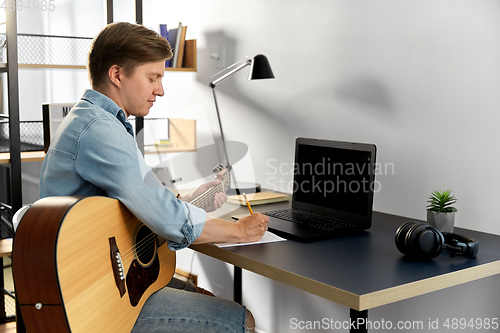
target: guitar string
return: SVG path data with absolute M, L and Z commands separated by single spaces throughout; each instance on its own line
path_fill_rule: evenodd
M 147 237 L 150 239 L 145 243 L 143 243 L 140 249 L 136 249 L 136 255 L 139 257 L 143 255 L 144 254 L 149 252 L 153 254 L 157 252 L 157 248 L 160 247 L 155 245 L 157 245 L 156 240 L 156 233 L 155 235 L 154 233 Z
M 205 200 L 204 206 L 205 205 L 211 202 L 212 201 L 213 201 L 212 192 L 214 195 L 219 192 L 223 192 L 224 190 L 225 185 L 227 185 L 228 178 L 228 174 L 226 173 L 221 181 L 221 183 L 207 191 L 207 192 L 201 195 L 195 199 L 190 202 L 192 204 L 200 208 L 202 208 L 198 203 L 199 200 Z M 209 198 L 206 194 L 210 194 L 210 198 L 211 200 L 207 199 Z
M 214 187 L 206 192 L 206 194 L 210 194 L 210 200 L 208 196 L 209 195 L 202 195 L 191 201 L 190 203 L 200 208 L 208 204 L 214 201 L 213 200 L 212 194 L 216 195 L 215 194 L 222 191 L 222 183 Z M 203 206 L 201 205 L 202 204 L 197 202 L 202 200 Z
M 134 254 L 136 258 L 140 257 L 145 253 L 148 251 L 154 250 L 151 252 L 155 254 L 157 247 L 153 245 L 156 243 L 156 239 L 157 235 L 153 233 L 152 233 L 140 242 L 142 246 L 132 246 L 132 248 L 125 252 L 131 252 L 126 254 L 125 253 L 122 257 L 122 262 L 123 260 L 124 259 L 129 259 L 131 256 L 134 257 Z M 164 241 L 162 244 L 158 244 L 158 247 L 164 244 Z
M 150 234 L 135 245 L 134 245 L 129 249 L 125 251 L 121 254 L 122 260 L 134 255 L 134 251 L 137 257 L 138 256 L 144 253 L 144 249 L 151 245 L 154 241 L 154 234 Z
M 160 237 L 164 239 L 163 237 L 159 236 L 152 232 L 152 233 L 137 243 L 130 248 L 121 253 L 122 259 L 127 259 L 135 252 L 136 256 L 142 255 L 146 251 L 150 249 L 150 245 L 154 244 L 156 241 L 156 237 Z M 223 191 L 223 184 L 226 184 L 227 176 L 220 184 L 212 188 L 192 201 L 190 203 L 200 208 L 201 208 L 213 201 L 212 193 L 214 195 L 219 192 Z M 164 245 L 166 241 L 162 241 L 162 243 L 157 245 L 159 246 Z M 158 244 L 160 241 L 158 238 Z M 207 199 L 210 198 L 211 200 Z
M 151 230 L 151 234 L 150 234 L 140 241 L 127 250 L 123 252 L 123 258 L 126 258 L 132 253 L 132 255 L 135 249 L 135 253 L 140 254 L 144 253 L 144 251 L 148 250 L 149 246 L 156 241 L 156 236 L 160 237 L 164 239 L 163 237 L 159 236 L 153 232 Z M 166 241 L 162 241 L 162 243 L 157 245 L 159 246 L 163 245 Z M 158 238 L 158 242 L 160 241 Z
M 165 238 L 160 236 L 153 233 L 140 242 L 142 243 L 140 247 L 139 248 L 141 249 L 136 249 L 135 254 L 136 257 L 140 257 L 145 253 L 150 250 L 153 255 L 155 253 L 157 248 L 166 243 L 166 242 Z M 128 254 L 123 256 L 122 259 L 128 259 L 129 257 L 134 255 L 134 252 Z M 150 245 L 157 243 L 157 247 L 150 247 Z
M 147 250 L 151 244 L 151 243 L 155 241 L 154 237 L 157 235 L 151 231 L 151 234 L 146 237 L 132 246 L 132 247 L 126 250 L 121 253 L 122 259 L 127 258 L 135 252 L 138 255 L 143 254 L 145 250 Z M 160 243 L 159 246 L 164 244 L 164 241 L 161 245 Z
M 207 191 L 206 195 L 202 195 L 196 198 L 190 202 L 192 204 L 200 208 L 201 208 L 199 204 L 198 205 L 198 201 L 202 201 L 209 202 L 208 195 L 209 193 L 211 197 L 213 192 L 213 194 L 220 192 L 219 187 L 218 185 L 216 188 L 213 188 Z M 212 200 L 213 202 L 213 198 L 211 198 Z

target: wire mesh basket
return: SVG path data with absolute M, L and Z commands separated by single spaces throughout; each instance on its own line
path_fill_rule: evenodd
M 43 121 L 20 121 L 20 126 L 21 152 L 36 151 L 44 150 L 44 134 Z M 168 134 L 169 122 L 168 118 L 144 118 L 144 145 L 154 145 L 157 140 L 168 139 Z M 9 127 L 8 120 L 0 120 L 0 153 L 9 152 Z M 133 125 L 135 133 L 135 120 L 133 117 L 130 122 Z
M 11 207 L 5 204 L 1 203 L 0 204 L 0 239 L 5 238 L 9 238 L 13 237 L 12 219 L 13 215 Z
M 11 322 L 15 321 L 16 311 L 15 297 L 14 293 L 9 294 L 5 293 L 4 295 L 4 299 L 5 303 L 4 302 L 5 309 L 5 313 L 6 319 L 5 317 L 5 322 Z
M 21 150 L 22 152 L 33 151 L 39 151 L 44 149 L 44 144 L 43 121 L 20 121 L 20 130 Z M 8 120 L 2 120 L 0 123 L 0 153 L 8 152 L 10 151 L 9 134 L 9 125 Z
M 50 36 L 31 34 L 18 34 L 18 63 L 27 65 L 58 66 L 86 66 L 88 53 L 92 42 L 92 38 L 84 37 Z M 0 54 L 0 62 L 7 62 L 5 47 Z M 4 33 L 0 37 L 0 42 L 3 46 L 6 38 Z

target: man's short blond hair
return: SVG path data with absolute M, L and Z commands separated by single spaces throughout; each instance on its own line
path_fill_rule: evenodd
M 95 38 L 92 43 L 89 53 L 87 66 L 91 85 L 94 88 L 102 87 L 106 80 L 109 68 L 114 65 L 117 65 L 124 68 L 126 75 L 130 76 L 138 65 L 148 62 L 153 62 L 171 59 L 173 55 L 171 47 L 166 39 L 156 32 L 141 25 L 124 22 L 108 24 Z

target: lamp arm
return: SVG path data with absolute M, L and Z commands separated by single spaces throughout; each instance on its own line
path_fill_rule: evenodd
M 216 111 L 221 137 L 226 162 L 226 166 L 230 171 L 231 166 L 230 164 L 225 140 L 219 111 L 218 104 L 215 92 L 215 85 L 211 84 Z
M 212 88 L 220 82 L 222 81 L 233 74 L 246 67 L 247 66 L 251 65 L 252 61 L 251 59 L 246 59 L 245 62 L 236 67 L 218 78 L 214 80 L 210 83 L 210 85 Z M 229 68 L 230 68 L 236 64 L 234 64 L 228 67 Z

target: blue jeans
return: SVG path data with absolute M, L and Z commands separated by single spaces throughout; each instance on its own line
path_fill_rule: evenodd
M 165 287 L 150 296 L 143 307 L 133 328 L 131 333 L 153 333 L 157 332 L 188 333 L 210 333 L 229 332 L 240 333 L 244 332 L 244 327 L 246 315 L 246 308 L 232 301 L 217 298 L 177 289 Z

